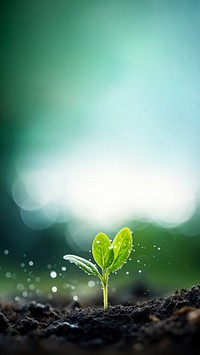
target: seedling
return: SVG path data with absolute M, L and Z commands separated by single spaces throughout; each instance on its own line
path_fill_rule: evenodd
M 102 273 L 97 269 L 96 265 L 89 261 L 85 259 L 75 255 L 67 255 L 63 256 L 64 259 L 76 265 L 85 272 L 90 275 L 94 275 L 100 278 L 103 290 L 103 295 L 104 309 L 108 309 L 108 282 L 109 274 L 115 272 L 122 267 L 128 258 L 131 252 L 132 248 L 132 236 L 131 232 L 129 228 L 122 228 L 117 234 L 112 242 L 105 233 L 98 233 L 95 237 L 92 244 L 92 252 L 94 259 L 101 269 Z

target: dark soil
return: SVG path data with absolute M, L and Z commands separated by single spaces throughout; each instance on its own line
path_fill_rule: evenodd
M 128 354 L 148 355 L 165 354 L 200 354 L 200 284 L 189 290 L 177 291 L 169 297 L 140 302 L 127 306 L 120 305 L 112 306 L 106 311 L 101 308 L 80 307 L 77 302 L 67 308 L 33 301 L 25 305 L 9 304 L 0 304 L 0 354 L 57 354 L 82 354 L 98 352 L 100 354 L 110 354 L 126 352 Z

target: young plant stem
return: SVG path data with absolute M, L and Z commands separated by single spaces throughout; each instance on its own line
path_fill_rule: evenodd
M 105 271 L 103 271 L 102 283 L 103 291 L 103 296 L 104 310 L 108 309 L 108 273 Z

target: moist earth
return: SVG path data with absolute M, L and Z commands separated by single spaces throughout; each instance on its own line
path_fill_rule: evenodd
M 101 308 L 81 306 L 76 302 L 69 306 L 64 306 L 42 302 L 32 301 L 26 304 L 0 303 L 0 354 L 47 354 L 82 354 L 98 352 L 100 354 L 112 354 L 125 352 L 129 354 L 147 355 L 166 354 L 200 354 L 200 285 L 195 285 L 190 289 L 177 291 L 166 298 L 153 299 L 126 306 L 120 305 L 111 306 L 105 311 Z

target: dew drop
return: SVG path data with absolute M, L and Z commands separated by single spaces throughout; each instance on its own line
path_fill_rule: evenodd
M 98 244 L 100 244 L 100 241 L 98 240 L 95 242 Z
M 8 255 L 9 254 L 9 250 L 5 249 L 4 252 L 5 255 Z
M 29 266 L 33 266 L 34 264 L 34 262 L 33 261 L 29 261 Z
M 60 269 L 62 269 L 62 271 L 66 271 L 67 268 L 64 266 Z
M 160 249 L 162 248 L 158 247 L 158 251 L 162 250 Z
M 140 273 L 143 271 L 141 270 L 137 271 Z
M 129 273 L 130 272 L 126 271 L 126 275 L 129 275 Z
M 114 247 L 112 245 L 108 247 L 108 249 L 112 249 Z
M 55 286 L 52 287 L 52 292 L 55 293 L 57 292 L 57 287 Z
M 73 298 L 74 301 L 78 301 L 78 296 L 74 295 Z

